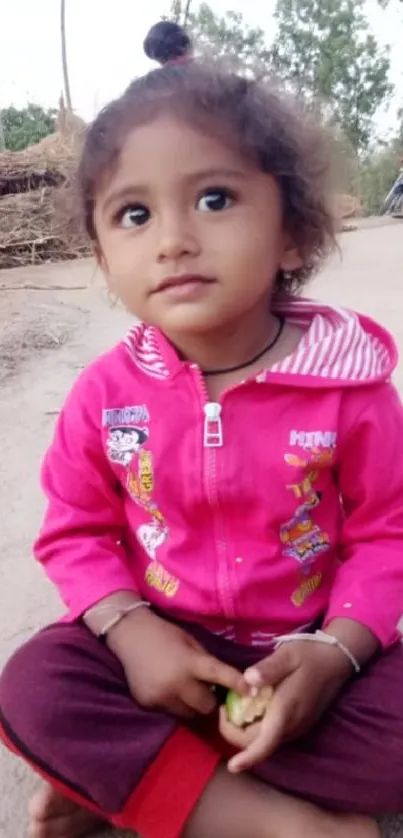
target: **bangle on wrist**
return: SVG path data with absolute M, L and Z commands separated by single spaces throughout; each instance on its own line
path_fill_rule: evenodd
M 295 633 L 278 637 L 275 641 L 275 649 L 279 648 L 283 644 L 295 641 L 309 641 L 323 643 L 338 648 L 349 660 L 356 674 L 360 674 L 361 667 L 356 658 L 346 645 L 336 637 L 321 630 L 318 630 L 314 633 Z
M 151 604 L 143 600 L 139 600 L 117 609 L 112 606 L 108 606 L 112 612 L 113 611 L 112 615 L 106 622 L 98 633 L 97 632 L 98 639 L 105 643 L 106 642 L 108 633 L 115 627 L 127 616 L 140 608 L 149 608 Z

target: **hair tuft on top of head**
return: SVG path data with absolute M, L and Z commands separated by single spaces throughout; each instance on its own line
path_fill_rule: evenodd
M 144 42 L 144 53 L 152 60 L 154 60 L 163 65 L 176 60 L 185 59 L 192 54 L 192 43 L 186 31 L 178 24 L 172 21 L 160 21 L 151 28 Z

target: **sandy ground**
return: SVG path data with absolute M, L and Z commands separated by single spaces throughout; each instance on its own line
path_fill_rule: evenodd
M 0 596 L 0 666 L 19 644 L 38 628 L 55 618 L 61 611 L 57 597 L 31 557 L 31 545 L 41 518 L 43 503 L 38 486 L 38 470 L 41 457 L 51 435 L 55 417 L 68 389 L 82 367 L 101 351 L 114 343 L 124 332 L 130 318 L 118 308 L 111 309 L 100 277 L 95 275 L 92 262 L 84 262 L 0 272 L 0 422 L 2 445 L 0 464 L 0 506 L 2 510 L 0 536 L 1 591 Z M 371 225 L 342 237 L 342 258 L 334 258 L 315 285 L 315 294 L 329 301 L 357 308 L 376 317 L 392 330 L 403 350 L 403 326 L 401 317 L 403 298 L 403 223 L 396 222 L 382 226 Z M 25 802 L 34 784 L 33 778 L 21 764 L 2 750 L 0 756 L 0 838 L 23 838 L 25 831 Z M 389 838 L 403 838 L 403 822 L 390 824 Z M 395 379 L 403 393 L 403 365 L 399 366 Z

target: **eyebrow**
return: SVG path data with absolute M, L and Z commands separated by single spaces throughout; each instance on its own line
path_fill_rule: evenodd
M 204 180 L 225 178 L 243 180 L 247 179 L 247 173 L 239 169 L 223 168 L 215 168 L 205 169 L 184 175 L 183 179 L 187 184 L 191 185 L 200 181 Z M 112 204 L 121 204 L 126 201 L 133 200 L 135 196 L 145 195 L 149 190 L 149 186 L 143 183 L 133 184 L 121 188 L 111 192 L 106 198 L 103 209 L 107 211 Z
M 221 167 L 214 167 L 216 168 L 204 169 L 184 177 L 190 183 L 205 179 L 225 177 L 231 178 L 244 179 L 247 177 L 246 172 L 240 169 Z

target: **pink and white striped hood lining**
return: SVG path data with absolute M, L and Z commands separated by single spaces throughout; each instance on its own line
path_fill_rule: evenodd
M 368 317 L 340 308 L 336 308 L 310 300 L 297 298 L 283 301 L 276 306 L 276 311 L 286 317 L 288 321 L 306 330 L 295 352 L 288 356 L 259 376 L 266 379 L 301 387 L 357 386 L 389 380 L 397 362 L 397 351 L 392 338 L 386 330 Z M 137 367 L 149 376 L 161 380 L 167 379 L 178 371 L 182 363 L 177 356 L 173 348 L 161 333 L 153 327 L 141 324 L 132 328 L 126 338 L 125 344 Z

